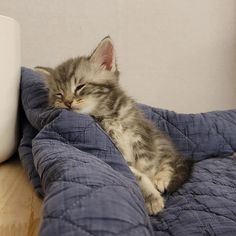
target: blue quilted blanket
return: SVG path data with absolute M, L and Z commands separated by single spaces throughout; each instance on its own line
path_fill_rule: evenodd
M 47 92 L 44 88 L 41 78 L 37 73 L 29 69 L 23 68 L 21 84 L 21 103 L 22 137 L 19 147 L 20 158 L 36 191 L 44 197 L 43 219 L 40 231 L 41 236 L 61 235 L 76 236 L 92 236 L 125 235 L 140 236 L 161 235 L 165 236 L 218 235 L 236 235 L 236 161 L 233 156 L 236 149 L 236 110 L 204 113 L 200 114 L 178 114 L 174 112 L 140 105 L 148 119 L 152 120 L 157 127 L 169 134 L 179 150 L 187 156 L 196 160 L 191 179 L 173 194 L 165 196 L 166 202 L 165 209 L 155 217 L 149 217 L 146 212 L 142 195 L 134 177 L 127 166 L 122 156 L 109 138 L 90 116 L 83 115 L 64 110 L 48 108 L 47 103 Z

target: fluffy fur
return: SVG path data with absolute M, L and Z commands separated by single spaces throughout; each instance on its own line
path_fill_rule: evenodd
M 145 119 L 142 113 L 137 107 L 135 101 L 125 94 L 119 84 L 119 73 L 117 69 L 113 44 L 110 38 L 106 37 L 99 44 L 93 53 L 88 57 L 80 57 L 68 60 L 54 69 L 42 67 L 36 68 L 44 74 L 46 84 L 49 90 L 49 104 L 55 107 L 70 109 L 73 111 L 88 114 L 94 117 L 96 120 L 112 139 L 124 157 L 131 170 L 136 177 L 143 194 L 148 212 L 152 215 L 156 214 L 164 208 L 164 200 L 161 194 L 166 191 L 173 192 L 184 183 L 190 175 L 192 166 L 192 162 L 183 158 L 177 151 L 169 138 Z

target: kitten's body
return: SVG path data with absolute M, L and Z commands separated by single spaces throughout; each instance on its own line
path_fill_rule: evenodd
M 105 38 L 89 58 L 83 57 L 68 60 L 60 65 L 55 69 L 44 68 L 44 72 L 49 90 L 49 101 L 51 105 L 62 108 L 69 108 L 75 111 L 92 115 L 113 140 L 117 147 L 122 153 L 130 168 L 136 177 L 143 194 L 149 214 L 157 214 L 164 206 L 163 197 L 160 195 L 165 191 L 173 191 L 179 187 L 188 177 L 191 171 L 191 162 L 180 157 L 170 140 L 159 130 L 144 117 L 140 110 L 136 107 L 136 103 L 122 90 L 118 82 L 119 73 L 117 72 L 114 56 L 114 50 L 110 38 Z
M 107 132 L 123 155 L 129 166 L 136 177 L 143 192 L 147 207 L 150 214 L 155 214 L 161 210 L 164 206 L 163 200 L 160 194 L 166 190 L 171 192 L 177 189 L 188 177 L 190 173 L 190 161 L 180 158 L 180 154 L 176 150 L 171 142 L 165 135 L 146 119 L 137 107 L 134 101 L 125 95 L 122 90 L 119 95 L 116 101 L 116 106 L 113 107 L 112 115 L 109 108 L 109 114 L 105 114 L 95 117 L 104 130 Z

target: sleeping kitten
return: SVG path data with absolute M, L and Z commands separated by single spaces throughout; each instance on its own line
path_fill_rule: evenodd
M 77 112 L 88 114 L 94 117 L 100 125 L 112 139 L 124 157 L 129 167 L 135 176 L 143 194 L 149 215 L 155 215 L 163 209 L 164 205 L 164 201 L 161 193 L 166 191 L 170 192 L 174 191 L 186 181 L 190 174 L 192 166 L 192 162 L 183 158 L 177 151 L 169 138 L 148 121 L 137 107 L 135 101 L 125 94 L 119 84 L 119 73 L 117 69 L 113 44 L 110 37 L 105 37 L 99 44 L 92 54 L 88 57 L 80 57 L 68 60 L 55 68 L 37 67 L 37 70 L 43 72 L 46 84 L 49 90 L 49 102 L 53 107 L 70 109 Z

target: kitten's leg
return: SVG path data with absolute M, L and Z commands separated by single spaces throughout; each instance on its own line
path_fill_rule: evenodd
M 164 200 L 160 193 L 154 186 L 150 179 L 147 176 L 136 169 L 134 167 L 130 166 L 130 168 L 133 173 L 137 179 L 138 183 L 140 187 L 144 197 L 147 210 L 150 215 L 154 215 L 161 211 L 164 207 Z
M 157 164 L 153 162 L 148 162 L 144 159 L 139 159 L 137 163 L 136 161 L 136 165 L 138 165 L 138 169 L 141 170 L 141 173 L 147 173 L 147 175 L 158 191 L 162 193 L 166 190 L 173 177 L 173 173 L 174 171 L 169 160 L 167 160 L 161 161 Z
M 174 170 L 169 165 L 165 165 L 161 168 L 160 172 L 159 170 L 155 176 L 154 181 L 154 183 L 155 185 L 158 190 L 163 193 L 168 187 L 172 179 Z
M 173 192 L 181 186 L 190 176 L 192 169 L 193 165 L 193 161 L 188 159 L 185 159 L 181 157 L 172 157 L 172 159 L 162 161 L 162 162 L 158 168 L 154 178 L 154 182 L 156 186 L 156 187 L 160 192 L 164 192 L 166 190 L 169 192 Z
M 168 158 L 166 156 L 166 159 L 160 161 L 158 167 L 157 165 L 156 169 L 157 167 L 156 172 L 154 176 L 154 183 L 156 187 L 161 193 L 165 192 L 166 189 L 167 191 L 168 185 L 169 185 L 171 181 L 173 176 L 174 170 L 171 164 L 172 158 L 171 154 Z

